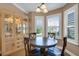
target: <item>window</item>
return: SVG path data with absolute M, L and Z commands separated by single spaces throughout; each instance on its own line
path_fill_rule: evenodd
M 74 28 L 74 12 L 73 12 L 69 14 L 68 15 L 68 19 L 67 32 L 67 37 L 71 39 L 74 39 L 74 31 L 75 33 Z
M 60 16 L 58 15 L 51 15 L 47 17 L 48 27 L 48 32 L 54 32 L 56 34 L 56 38 L 59 38 L 60 34 L 60 25 L 59 27 L 60 20 Z
M 64 11 L 64 36 L 67 36 L 68 40 L 67 38 L 67 41 L 73 44 L 78 45 L 79 43 L 78 44 L 79 40 L 79 30 L 78 26 L 79 28 L 78 24 L 79 26 L 78 21 L 79 23 L 78 18 L 78 5 L 77 4 Z
M 43 35 L 43 31 L 44 25 L 43 20 L 44 22 L 44 17 L 42 16 L 35 16 L 35 30 L 37 34 L 37 37 L 42 37 Z

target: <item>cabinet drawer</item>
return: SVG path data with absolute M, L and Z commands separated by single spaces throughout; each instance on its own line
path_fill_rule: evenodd
M 15 38 L 23 38 L 23 36 L 18 36 Z
M 17 45 L 16 48 L 19 49 L 24 47 L 24 45 Z
M 21 42 L 16 42 L 16 46 L 19 45 L 23 45 L 23 43 Z
M 19 41 L 23 41 L 23 38 L 17 38 L 16 41 L 18 42 Z
M 4 40 L 5 44 L 7 42 L 13 42 L 15 40 L 12 38 L 5 38 Z
M 16 43 L 14 44 L 19 45 L 24 44 L 23 41 L 16 41 Z
M 14 43 L 8 44 L 9 43 L 5 44 L 3 50 L 4 48 L 5 53 L 6 52 L 13 50 L 15 48 L 15 44 Z

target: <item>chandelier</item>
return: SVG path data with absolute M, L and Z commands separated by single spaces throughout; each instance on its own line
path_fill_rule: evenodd
M 37 7 L 36 12 L 38 13 L 42 12 L 43 13 L 47 13 L 48 12 L 47 7 L 43 2 L 41 5 Z

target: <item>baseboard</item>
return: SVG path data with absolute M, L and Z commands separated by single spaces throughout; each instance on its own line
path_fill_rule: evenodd
M 77 56 L 75 54 L 66 49 L 65 52 L 66 50 L 66 54 L 67 53 L 71 56 Z M 61 49 L 63 48 L 59 46 L 58 46 L 57 47 Z
M 71 56 L 76 56 L 76 55 L 66 49 L 66 52 Z

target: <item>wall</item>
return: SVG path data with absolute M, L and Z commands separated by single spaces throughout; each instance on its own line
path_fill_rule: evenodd
M 64 8 L 57 8 L 59 9 L 52 10 L 45 14 L 46 16 L 55 14 L 60 13 L 62 13 L 63 9 Z
M 75 5 L 77 3 L 68 3 L 63 7 L 63 11 L 64 11 Z
M 1 53 L 2 42 L 1 41 L 2 41 L 1 38 L 2 37 L 1 32 L 2 31 L 1 28 L 1 27 L 0 27 L 0 53 Z M 1 26 L 1 22 L 0 20 L 0 25 Z M 0 18 L 1 19 L 1 15 Z
M 22 11 L 13 5 L 14 4 L 8 3 L 0 3 L 0 12 L 3 11 L 7 11 L 9 13 L 10 12 L 14 14 L 17 14 L 23 17 L 27 17 L 28 19 L 27 15 L 28 17 L 28 14 L 26 14 Z
M 35 30 L 34 26 L 35 20 L 34 21 L 35 14 L 31 12 L 29 12 L 29 32 L 31 33 L 32 32 L 36 32 L 33 30 Z

